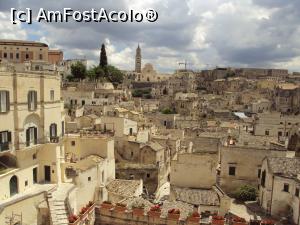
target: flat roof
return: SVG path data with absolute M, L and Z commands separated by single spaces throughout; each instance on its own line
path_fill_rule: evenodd
M 10 45 L 25 46 L 42 47 L 48 47 L 48 45 L 44 43 L 31 41 L 21 40 L 14 40 L 0 39 L 0 45 Z

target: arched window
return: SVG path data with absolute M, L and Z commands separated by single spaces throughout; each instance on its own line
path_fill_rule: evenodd
M 57 137 L 57 124 L 53 123 L 50 125 L 50 138 L 55 137 Z
M 53 123 L 50 125 L 50 141 L 52 142 L 57 140 L 57 124 Z
M 13 178 L 12 176 L 9 183 L 10 189 L 10 196 L 12 196 L 18 193 L 18 180 L 17 176 L 13 176 Z

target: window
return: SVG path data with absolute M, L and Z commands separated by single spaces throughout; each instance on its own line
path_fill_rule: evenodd
M 3 151 L 9 150 L 9 144 L 11 141 L 11 132 L 7 131 L 3 131 L 1 132 L 0 133 L 0 152 Z
M 37 109 L 37 92 L 35 91 L 29 91 L 28 94 L 28 109 L 29 111 L 33 111 Z
M 86 105 L 85 104 L 85 100 L 82 100 L 82 106 Z
M 7 53 L 4 53 L 3 56 L 5 58 L 7 58 Z
M 25 181 L 25 186 L 28 186 L 28 180 Z
M 299 188 L 296 188 L 295 191 L 295 196 L 299 197 Z
M 41 54 L 39 54 L 39 59 L 42 60 L 43 60 L 43 55 Z
M 16 53 L 16 59 L 19 59 L 19 53 Z
M 147 178 L 150 178 L 150 174 L 148 172 L 147 174 Z
M 29 54 L 26 54 L 25 57 L 27 59 L 29 59 Z
M 265 133 L 266 136 L 270 135 L 269 134 L 269 130 L 266 130 Z
M 261 175 L 261 184 L 264 188 L 265 186 L 265 181 L 266 175 L 266 171 L 264 170 Z
M 54 101 L 54 90 L 50 90 L 50 100 L 53 101 Z
M 64 126 L 65 124 L 63 120 L 61 124 L 63 126 L 61 127 L 62 129 L 61 135 L 64 136 Z
M 282 131 L 279 131 L 278 134 L 278 136 L 282 136 Z
M 234 166 L 229 166 L 229 175 L 231 176 L 235 176 L 236 172 L 236 167 Z
M 34 161 L 37 157 L 36 154 L 33 154 L 32 157 Z
M 50 141 L 52 138 L 56 138 L 57 136 L 57 125 L 54 123 L 50 125 Z
M 289 184 L 286 184 L 285 182 L 283 189 L 284 192 L 289 192 Z
M 75 141 L 71 141 L 71 145 L 74 146 L 75 146 Z
M 91 177 L 88 177 L 88 181 L 91 181 Z
M 258 169 L 258 178 L 260 178 L 261 173 L 261 169 Z
M 0 91 L 0 113 L 5 113 L 9 111 L 10 110 L 10 106 L 9 91 Z
M 102 183 L 104 183 L 105 177 L 104 171 L 102 171 Z
M 10 53 L 10 59 L 13 59 L 13 53 Z
M 30 146 L 32 144 L 37 144 L 37 128 L 35 127 L 29 127 L 26 131 L 26 146 Z

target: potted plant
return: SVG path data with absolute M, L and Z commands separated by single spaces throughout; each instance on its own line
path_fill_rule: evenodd
M 133 204 L 132 207 L 132 211 L 134 216 L 143 216 L 144 214 L 144 209 L 145 205 L 142 203 L 140 204 L 136 203 L 138 204 Z
M 200 218 L 200 214 L 196 211 L 195 211 L 189 215 L 187 219 L 188 222 L 195 223 L 199 223 Z
M 147 214 L 148 214 L 148 216 L 152 217 L 159 218 L 161 214 L 161 210 L 160 205 L 155 205 L 151 207 Z
M 88 208 L 86 207 L 82 207 L 79 213 L 80 216 L 83 216 L 88 210 Z
M 168 211 L 168 218 L 174 220 L 178 220 L 180 217 L 180 210 L 178 209 L 173 209 L 175 208 L 171 209 Z
M 101 208 L 109 209 L 113 208 L 113 206 L 110 201 L 104 201 L 103 203 L 102 201 Z
M 114 209 L 117 211 L 121 212 L 125 212 L 126 208 L 126 205 L 122 203 L 117 203 Z
M 79 218 L 79 217 L 74 214 L 70 214 L 72 215 L 69 215 L 68 220 L 70 224 L 72 224 L 76 222 Z
M 224 225 L 224 223 L 225 221 L 223 216 L 214 215 L 213 217 L 212 215 L 212 225 Z
M 232 224 L 235 225 L 247 225 L 246 220 L 243 218 L 238 217 L 234 217 L 232 220 Z
M 266 219 L 261 221 L 261 225 L 273 225 L 276 223 L 274 221 L 269 219 Z

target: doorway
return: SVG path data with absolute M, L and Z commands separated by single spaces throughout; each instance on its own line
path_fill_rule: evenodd
M 45 182 L 51 182 L 51 167 L 49 166 L 44 166 L 45 180 Z
M 33 182 L 34 184 L 37 183 L 37 168 L 33 168 Z
M 10 180 L 9 184 L 10 188 L 10 196 L 12 196 L 18 193 L 18 180 L 17 176 L 13 176 Z

